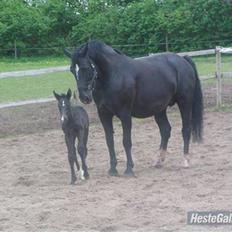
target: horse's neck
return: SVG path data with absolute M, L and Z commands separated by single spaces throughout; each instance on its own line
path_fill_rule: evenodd
M 106 48 L 102 48 L 102 50 L 94 51 L 96 50 L 90 50 L 88 53 L 88 54 L 90 58 L 94 63 L 95 64 L 99 75 L 107 75 L 109 71 L 113 69 L 114 60 L 118 58 L 117 57 L 118 54 L 113 53 L 113 48 L 112 51 Z

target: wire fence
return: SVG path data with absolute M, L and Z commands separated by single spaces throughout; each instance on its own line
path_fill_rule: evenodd
M 152 53 L 162 52 L 169 51 L 174 52 L 189 51 L 193 50 L 193 47 L 198 49 L 196 50 L 201 50 L 206 49 L 210 47 L 214 47 L 219 45 L 224 47 L 228 47 L 232 46 L 232 37 L 228 38 L 217 38 L 212 37 L 211 40 L 199 40 L 193 44 L 191 38 L 177 39 L 173 40 L 171 36 L 169 39 L 168 35 L 164 36 L 163 34 L 163 40 L 154 41 L 152 40 L 147 43 L 140 43 L 134 44 L 136 43 L 130 44 L 132 43 L 124 44 L 111 44 L 111 46 L 120 50 L 129 56 L 134 57 L 143 56 Z M 17 45 L 17 41 L 14 41 L 14 46 L 6 48 L 0 48 L 0 56 L 6 56 L 18 59 L 20 57 L 29 56 L 58 55 L 63 55 L 64 47 L 60 46 L 44 47 L 24 47 Z M 75 49 L 81 45 L 81 42 L 77 42 L 76 46 L 68 47 L 71 49 Z
M 195 59 L 200 75 L 200 76 L 205 75 L 210 78 L 201 78 L 202 89 L 204 96 L 204 102 L 206 107 L 220 107 L 227 104 L 232 104 L 232 48 L 227 48 L 228 52 L 225 53 L 221 47 L 216 47 L 215 51 L 216 51 L 215 55 L 211 56 L 212 55 L 205 55 Z

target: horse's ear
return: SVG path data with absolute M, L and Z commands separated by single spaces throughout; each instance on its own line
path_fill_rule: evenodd
M 59 101 L 60 97 L 61 96 L 54 91 L 56 90 L 53 90 L 53 93 L 56 99 Z
M 67 57 L 71 58 L 72 57 L 72 53 L 67 49 L 65 47 L 64 52 L 64 53 Z
M 72 95 L 71 89 L 69 88 L 67 92 L 67 97 L 70 101 L 70 99 Z
M 88 48 L 88 44 L 87 42 L 83 48 L 82 53 L 83 56 L 85 56 L 87 55 Z

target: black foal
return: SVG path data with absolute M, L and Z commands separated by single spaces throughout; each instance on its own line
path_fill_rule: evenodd
M 89 121 L 87 112 L 82 107 L 78 106 L 71 106 L 70 99 L 72 94 L 70 88 L 67 93 L 68 94 L 63 94 L 59 95 L 54 90 L 53 93 L 58 102 L 58 106 L 60 114 L 61 119 L 61 123 L 62 129 L 65 135 L 65 141 L 67 146 L 68 152 L 68 158 L 71 170 L 71 184 L 74 184 L 77 179 L 74 168 L 74 163 L 76 164 L 78 172 L 80 170 L 80 179 L 88 179 L 89 177 L 87 166 L 85 161 L 87 156 L 87 144 L 89 128 Z M 77 148 L 79 154 L 81 158 L 82 165 L 81 169 L 77 160 L 75 144 L 76 138 L 78 139 L 78 143 Z

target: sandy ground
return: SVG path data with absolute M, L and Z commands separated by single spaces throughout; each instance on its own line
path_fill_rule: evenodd
M 86 181 L 79 181 L 73 186 L 69 185 L 69 171 L 66 148 L 64 142 L 64 138 L 61 129 L 45 129 L 52 127 L 44 124 L 37 128 L 30 124 L 26 127 L 19 119 L 18 122 L 25 130 L 12 129 L 6 133 L 7 126 L 4 122 L 7 112 L 1 115 L 2 138 L 0 142 L 0 231 L 138 231 L 232 231 L 232 226 L 191 226 L 186 224 L 187 211 L 195 210 L 199 211 L 216 210 L 232 210 L 231 194 L 232 190 L 232 165 L 231 160 L 232 142 L 232 111 L 205 113 L 205 127 L 204 144 L 199 145 L 191 144 L 192 166 L 188 169 L 182 168 L 182 148 L 181 125 L 179 114 L 173 111 L 169 115 L 172 126 L 172 135 L 169 145 L 169 153 L 164 167 L 160 169 L 153 168 L 151 164 L 158 154 L 159 136 L 158 128 L 153 119 L 139 120 L 133 120 L 133 155 L 135 166 L 136 178 L 116 177 L 109 177 L 107 174 L 109 159 L 104 137 L 103 129 L 98 121 L 92 122 L 90 126 L 90 133 L 88 146 L 89 154 L 87 161 L 89 167 L 90 179 Z M 121 141 L 122 133 L 120 123 L 115 121 L 115 131 L 116 149 L 118 161 L 118 169 L 121 175 L 125 168 L 125 156 Z M 27 128 L 35 128 L 28 131 L 30 134 L 19 132 L 25 132 Z M 54 128 L 58 125 L 57 120 L 54 124 Z M 52 117 L 57 118 L 56 113 Z

